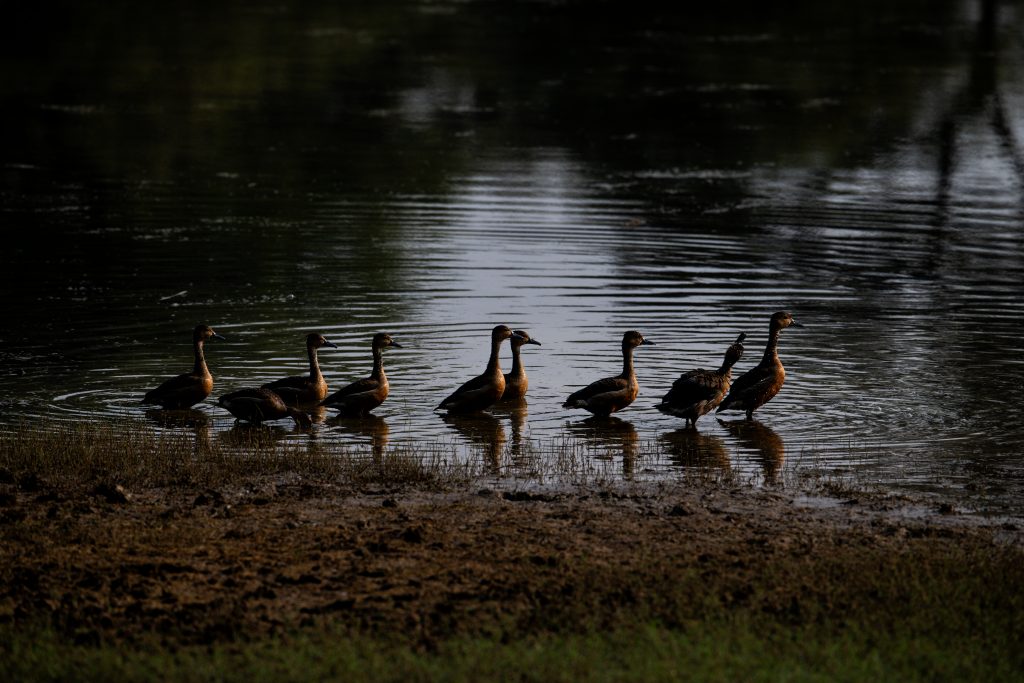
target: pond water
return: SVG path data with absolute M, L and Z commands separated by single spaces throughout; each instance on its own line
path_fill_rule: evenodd
M 321 415 L 311 435 L 277 427 L 284 441 L 350 444 L 442 444 L 485 459 L 531 443 L 572 445 L 631 476 L 675 477 L 683 467 L 727 468 L 760 483 L 811 473 L 942 497 L 985 512 L 1017 513 L 1024 495 L 1024 361 L 1019 351 L 1024 292 L 1024 16 L 1019 7 L 989 2 L 859 3 L 857 8 L 800 3 L 783 11 L 752 3 L 685 16 L 639 5 L 626 16 L 617 3 L 423 2 L 364 9 L 248 3 L 162 13 L 114 4 L 104 10 L 24 8 L 0 32 L 0 96 L 8 123 L 0 133 L 3 317 L 0 333 L 0 425 L 126 419 L 167 425 L 139 401 L 146 390 L 191 366 L 190 330 L 202 321 L 228 338 L 206 346 L 216 392 L 198 411 L 203 430 L 229 435 L 234 420 L 212 402 L 219 393 L 305 371 L 304 334 L 315 329 L 340 346 L 319 355 L 332 388 L 369 374 L 371 334 L 387 330 L 405 347 L 385 354 L 392 395 L 371 420 L 347 421 Z M 784 389 L 747 424 L 738 412 L 704 417 L 697 435 L 652 408 L 681 371 L 716 366 L 739 331 L 749 335 L 739 373 L 759 361 L 771 313 L 783 308 L 806 326 L 784 331 L 779 351 L 788 373 Z M 543 344 L 523 350 L 530 381 L 529 404 L 467 420 L 445 420 L 431 409 L 486 364 L 490 328 L 499 323 L 526 329 Z M 620 370 L 619 340 L 631 328 L 657 344 L 637 350 L 638 401 L 603 425 L 560 405 L 574 389 Z M 642 472 L 629 464 L 644 453 Z

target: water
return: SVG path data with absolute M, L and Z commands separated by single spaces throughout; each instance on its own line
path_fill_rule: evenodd
M 489 460 L 527 444 L 569 444 L 627 477 L 676 477 L 681 468 L 723 468 L 767 484 L 804 476 L 847 477 L 893 491 L 952 498 L 980 511 L 1016 512 L 1024 496 L 1023 362 L 1018 351 L 1024 295 L 1024 17 L 1016 6 L 961 2 L 823 9 L 815 3 L 782 17 L 757 4 L 689 17 L 640 8 L 625 17 L 613 3 L 405 3 L 378 10 L 249 5 L 149 15 L 128 6 L 41 16 L 28 7 L 3 30 L 1 99 L 9 122 L 0 133 L 3 323 L 0 332 L 1 424 L 130 419 L 185 430 L 137 403 L 146 389 L 191 367 L 190 329 L 203 321 L 228 338 L 206 348 L 218 393 L 305 371 L 304 334 L 317 329 L 341 347 L 319 355 L 328 383 L 334 388 L 370 373 L 369 337 L 387 330 L 406 348 L 385 353 L 392 394 L 371 421 L 321 417 L 311 436 L 278 428 L 284 440 L 385 445 L 437 443 Z M 789 309 L 806 327 L 784 331 L 780 351 L 788 373 L 785 389 L 747 425 L 736 412 L 702 418 L 698 436 L 652 407 L 681 371 L 716 366 L 739 331 L 748 335 L 740 373 L 759 360 L 771 312 Z M 498 322 L 527 329 L 544 344 L 523 349 L 531 386 L 527 405 L 470 420 L 443 420 L 431 408 L 486 365 L 489 329 Z M 570 391 L 620 370 L 619 339 L 631 328 L 658 344 L 636 351 L 640 399 L 606 425 L 560 407 Z M 219 438 L 231 439 L 233 419 L 208 401 L 192 416 Z

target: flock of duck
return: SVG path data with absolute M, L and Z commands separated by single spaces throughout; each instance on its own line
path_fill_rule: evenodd
M 371 374 L 330 394 L 316 357 L 319 347 L 338 347 L 319 333 L 310 333 L 306 340 L 310 374 L 282 378 L 257 388 L 245 388 L 220 396 L 217 404 L 240 420 L 256 424 L 291 417 L 300 427 L 312 424 L 306 411 L 319 406 L 335 409 L 345 416 L 365 416 L 384 402 L 390 389 L 383 365 L 383 351 L 390 347 L 402 348 L 388 333 L 377 333 L 372 340 L 373 368 Z M 787 376 L 778 354 L 779 334 L 789 326 L 800 326 L 789 312 L 781 311 L 771 315 L 767 345 L 760 363 L 732 381 L 732 367 L 743 357 L 745 333 L 727 348 L 722 365 L 714 370 L 697 369 L 683 373 L 655 407 L 663 413 L 684 419 L 687 426 L 696 427 L 698 419 L 716 409 L 745 411 L 747 419 L 779 392 Z M 528 390 L 528 380 L 520 355 L 524 344 L 541 345 L 526 332 L 498 324 L 491 332 L 490 356 L 484 373 L 462 384 L 435 408 L 451 414 L 467 414 L 485 410 L 501 400 L 523 398 Z M 638 346 L 653 345 L 638 331 L 627 331 L 622 338 L 623 371 L 617 376 L 600 379 L 569 395 L 562 407 L 582 409 L 604 418 L 634 403 L 640 388 L 633 368 L 633 352 Z M 199 324 L 193 331 L 194 366 L 191 372 L 171 378 L 147 393 L 141 403 L 157 405 L 165 409 L 185 409 L 200 403 L 212 393 L 214 381 L 204 357 L 204 342 L 213 339 L 225 339 L 208 326 Z M 504 340 L 510 340 L 513 358 L 512 372 L 503 374 L 499 361 L 499 352 Z

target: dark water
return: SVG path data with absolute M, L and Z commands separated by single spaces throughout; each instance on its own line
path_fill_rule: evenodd
M 386 330 L 407 348 L 386 354 L 393 394 L 370 421 L 322 420 L 311 435 L 281 432 L 285 440 L 387 445 L 434 443 L 500 463 L 534 444 L 567 444 L 622 476 L 676 476 L 685 467 L 729 469 L 759 483 L 823 476 L 955 499 L 977 510 L 1015 513 L 1024 497 L 1021 325 L 1024 317 L 1024 14 L 1018 5 L 979 2 L 857 3 L 857 7 L 750 3 L 674 13 L 635 3 L 406 2 L 363 8 L 240 3 L 179 9 L 23 7 L 0 30 L 0 93 L 6 121 L 0 133 L 3 317 L 0 338 L 1 424 L 121 419 L 160 421 L 137 404 L 144 390 L 190 367 L 189 330 L 204 321 L 229 339 L 207 347 L 217 393 L 304 371 L 304 332 L 318 329 L 341 348 L 320 354 L 327 382 L 337 387 L 370 372 L 369 337 Z M 703 418 L 698 436 L 651 408 L 682 370 L 715 366 L 739 331 L 749 334 L 741 372 L 759 360 L 771 312 L 788 309 L 807 327 L 784 332 L 780 352 L 789 374 L 784 390 L 749 423 Z M 430 409 L 486 364 L 488 330 L 497 323 L 526 328 L 544 345 L 524 349 L 531 385 L 528 405 L 471 420 L 444 420 Z M 619 371 L 619 338 L 634 328 L 658 344 L 636 352 L 641 397 L 617 419 L 598 426 L 559 405 L 574 388 Z M 229 439 L 233 419 L 209 402 L 199 408 L 205 430 Z

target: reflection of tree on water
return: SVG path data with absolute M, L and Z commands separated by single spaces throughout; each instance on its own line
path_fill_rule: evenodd
M 587 444 L 589 452 L 596 457 L 610 459 L 621 455 L 623 475 L 628 478 L 633 475 L 634 465 L 639 452 L 639 439 L 633 424 L 616 416 L 600 417 L 595 416 L 575 423 L 567 423 L 567 428 L 574 437 Z
M 368 414 L 360 417 L 348 417 L 340 415 L 327 420 L 327 424 L 338 429 L 341 433 L 358 435 L 365 438 L 369 438 L 373 457 L 376 462 L 382 460 L 389 438 L 390 429 L 385 419 L 374 414 Z
M 731 469 L 731 465 L 727 448 L 721 438 L 716 435 L 699 432 L 692 428 L 683 428 L 661 435 L 660 439 L 673 464 L 683 468 L 691 467 L 698 468 L 718 468 L 727 472 Z
M 781 437 L 772 429 L 763 423 L 756 420 L 746 420 L 726 421 L 719 419 L 719 423 L 726 428 L 737 441 L 742 448 L 755 451 L 762 467 L 764 472 L 765 483 L 772 484 L 777 483 L 777 479 L 785 458 L 785 446 Z
M 446 424 L 457 432 L 467 441 L 471 444 L 481 447 L 484 459 L 496 474 L 500 470 L 501 458 L 507 438 L 502 421 L 495 416 L 485 412 L 466 415 L 445 415 L 441 418 Z

